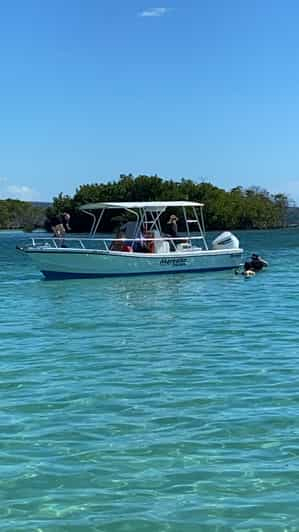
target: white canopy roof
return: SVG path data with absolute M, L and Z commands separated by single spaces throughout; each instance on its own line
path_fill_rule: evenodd
M 112 202 L 96 203 L 92 203 L 86 204 L 80 207 L 80 210 L 86 211 L 90 210 L 105 209 L 138 209 L 155 210 L 164 209 L 168 207 L 176 208 L 181 207 L 201 207 L 205 204 L 195 202 L 187 201 L 154 201 L 150 202 Z

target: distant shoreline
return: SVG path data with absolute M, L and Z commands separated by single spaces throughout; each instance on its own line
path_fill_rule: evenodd
M 41 228 L 39 229 L 34 229 L 34 230 L 30 232 L 23 229 L 0 229 L 0 234 L 1 234 L 10 233 L 8 234 L 15 233 L 26 233 L 24 234 L 33 233 L 48 233 L 45 229 Z

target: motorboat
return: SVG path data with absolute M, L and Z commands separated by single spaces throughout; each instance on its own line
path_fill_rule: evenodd
M 47 279 L 71 278 L 86 278 L 151 274 L 217 271 L 217 270 L 236 269 L 240 266 L 243 252 L 239 245 L 239 239 L 229 231 L 223 232 L 213 240 L 209 248 L 207 244 L 203 213 L 204 204 L 190 201 L 152 201 L 147 202 L 111 202 L 89 203 L 80 207 L 81 212 L 90 216 L 92 220 L 90 232 L 87 237 L 67 235 L 57 238 L 51 237 L 32 237 L 29 243 L 17 248 L 30 257 Z M 109 216 L 113 219 L 121 217 L 124 223 L 120 226 L 118 234 L 113 236 L 101 233 L 101 224 L 107 223 Z M 178 221 L 179 230 L 175 235 L 166 221 L 172 214 Z

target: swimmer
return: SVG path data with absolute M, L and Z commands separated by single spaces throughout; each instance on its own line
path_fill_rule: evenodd
M 241 269 L 235 270 L 235 274 L 240 274 L 240 273 L 246 277 L 251 277 L 255 275 L 255 274 L 263 269 L 268 266 L 268 262 L 258 255 L 253 253 L 250 258 L 251 259 L 246 260 L 243 267 L 243 271 L 239 271 Z
M 247 269 L 249 270 L 244 270 L 246 271 L 242 272 L 242 276 L 243 275 L 248 278 L 249 277 L 255 276 L 256 275 L 255 271 L 254 271 L 250 269 Z
M 255 271 L 259 271 L 268 266 L 268 262 L 264 260 L 261 256 L 258 255 L 253 253 L 250 260 L 251 266 L 251 268 Z
M 260 271 L 264 268 L 268 266 L 268 262 L 263 259 L 259 255 L 255 254 L 252 254 L 250 259 L 246 260 L 244 264 L 244 269 L 242 273 L 243 275 L 250 276 L 255 275 L 256 272 Z

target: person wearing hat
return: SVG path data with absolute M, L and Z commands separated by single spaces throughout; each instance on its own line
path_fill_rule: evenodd
M 177 236 L 178 229 L 177 224 L 178 219 L 176 215 L 172 214 L 172 216 L 171 214 L 167 223 L 167 232 L 170 236 L 175 237 Z
M 168 221 L 167 222 L 167 227 L 166 231 L 167 235 L 173 238 L 177 237 L 178 228 L 177 224 L 178 218 L 175 214 L 171 214 Z M 176 250 L 176 246 L 177 240 L 176 242 L 174 239 L 169 242 L 171 251 L 175 251 Z

